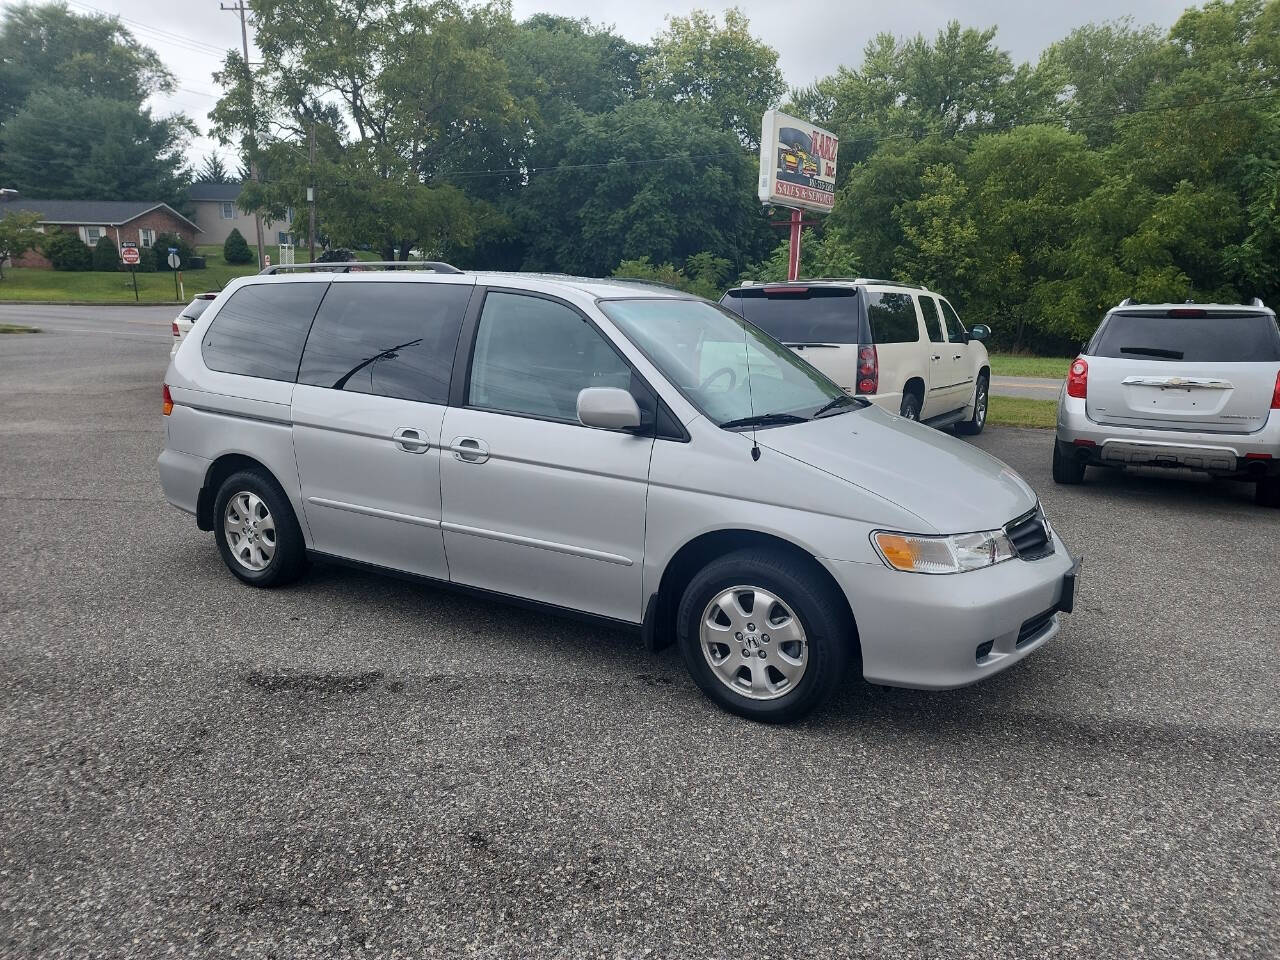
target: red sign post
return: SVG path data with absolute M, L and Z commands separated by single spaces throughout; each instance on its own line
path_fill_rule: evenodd
M 140 260 L 140 254 L 135 242 L 125 241 L 121 245 L 120 256 L 122 261 L 129 267 L 135 294 L 135 302 L 139 301 L 136 279 L 136 267 Z

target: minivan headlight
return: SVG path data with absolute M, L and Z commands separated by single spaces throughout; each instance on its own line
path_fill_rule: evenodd
M 946 536 L 914 535 L 883 531 L 873 533 L 872 541 L 885 564 L 896 570 L 929 574 L 952 574 L 991 566 L 1015 557 L 1013 546 L 1003 530 L 988 531 Z

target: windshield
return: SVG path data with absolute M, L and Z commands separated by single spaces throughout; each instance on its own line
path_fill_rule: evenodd
M 722 427 L 747 426 L 746 421 L 767 425 L 835 414 L 864 406 L 791 351 L 745 320 L 719 307 L 703 301 L 670 299 L 631 299 L 600 302 L 601 309 L 702 413 Z
M 1144 312 L 1118 312 L 1111 315 L 1091 349 L 1092 355 L 1109 358 L 1160 361 L 1225 362 L 1274 361 L 1280 359 L 1280 339 L 1271 315 L 1259 312 L 1233 312 L 1181 309 Z

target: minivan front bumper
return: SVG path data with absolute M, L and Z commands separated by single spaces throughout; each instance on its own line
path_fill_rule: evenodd
M 1062 541 L 1054 534 L 1054 553 L 1039 560 L 1009 560 L 986 569 L 939 576 L 905 573 L 880 564 L 827 560 L 822 561 L 846 593 L 857 625 L 865 680 L 876 683 L 922 689 L 948 689 L 976 683 L 1018 662 L 1059 633 L 1061 614 L 1072 610 L 1079 565 L 1068 553 Z

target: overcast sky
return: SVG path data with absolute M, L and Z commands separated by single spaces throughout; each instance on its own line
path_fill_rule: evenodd
M 866 42 L 878 32 L 889 31 L 899 35 L 933 34 L 951 18 L 972 27 L 998 26 L 997 43 L 1011 52 L 1016 62 L 1035 60 L 1046 46 L 1081 24 L 1131 15 L 1138 22 L 1170 26 L 1187 4 L 1179 0 L 1067 0 L 1055 3 L 1012 0 L 836 0 L 738 0 L 757 34 L 779 51 L 781 68 L 788 83 L 797 87 L 832 72 L 841 64 L 857 65 Z M 220 50 L 241 44 L 237 14 L 219 11 L 219 0 L 183 0 L 142 3 L 130 0 L 66 0 L 73 11 L 84 13 L 96 11 L 117 14 L 142 42 L 153 48 L 176 77 L 180 88 L 172 97 L 157 98 L 153 104 L 159 112 L 183 111 L 193 118 L 204 133 L 208 130 L 207 115 L 219 92 L 210 75 L 221 61 Z M 687 14 L 692 8 L 724 9 L 716 3 L 681 0 L 647 3 L 632 0 L 512 0 L 518 20 L 541 11 L 613 24 L 622 35 L 634 41 L 647 41 L 663 28 L 666 16 Z M 217 145 L 203 138 L 191 144 L 193 157 L 201 156 Z

